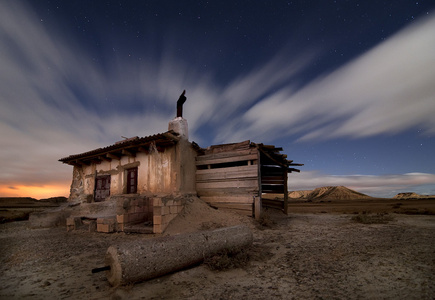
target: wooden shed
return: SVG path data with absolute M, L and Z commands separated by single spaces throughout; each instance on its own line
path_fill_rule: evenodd
M 288 190 L 287 183 L 288 173 L 300 171 L 291 166 L 302 166 L 302 164 L 296 164 L 286 158 L 287 156 L 280 153 L 283 149 L 273 146 L 253 143 L 248 140 L 244 142 L 211 146 L 205 149 L 201 149 L 196 158 L 196 189 L 199 197 L 214 207 L 235 210 L 258 218 L 261 212 L 262 206 L 280 208 L 287 214 Z M 265 198 L 266 194 L 280 194 L 283 196 L 270 199 Z

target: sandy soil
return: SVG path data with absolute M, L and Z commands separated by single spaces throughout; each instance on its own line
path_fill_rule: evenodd
M 254 246 L 249 250 L 250 260 L 245 267 L 223 271 L 213 271 L 204 264 L 148 281 L 117 288 L 109 286 L 104 273 L 91 274 L 91 268 L 102 266 L 105 253 L 109 245 L 126 241 L 150 238 L 146 235 L 115 233 L 111 234 L 91 233 L 82 231 L 66 232 L 65 228 L 41 229 L 28 229 L 26 221 L 0 224 L 0 299 L 7 299 L 435 299 L 435 215 L 415 215 L 393 214 L 394 220 L 386 224 L 361 224 L 352 220 L 352 214 L 323 213 L 294 213 L 287 215 L 275 210 L 269 210 L 267 220 L 271 225 L 265 228 L 250 218 L 213 210 L 201 203 L 192 202 L 179 218 L 172 223 L 166 234 L 225 226 L 241 223 L 247 224 L 254 232 Z

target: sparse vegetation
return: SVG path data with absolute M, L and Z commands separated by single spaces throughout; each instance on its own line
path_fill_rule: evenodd
M 394 217 L 390 215 L 387 213 L 381 213 L 373 214 L 364 211 L 364 212 L 352 217 L 352 220 L 363 224 L 385 224 L 389 222 L 394 220 Z
M 400 207 L 404 204 L 401 203 L 397 203 L 392 206 L 393 209 L 397 209 L 402 208 Z
M 219 271 L 237 268 L 243 267 L 247 265 L 249 258 L 248 249 L 240 248 L 234 248 L 230 249 L 226 249 L 213 256 L 207 257 L 203 260 L 205 265 L 212 270 Z
M 266 209 L 264 209 L 260 216 L 258 222 L 260 226 L 260 230 L 262 228 L 268 228 L 272 227 L 275 223 L 276 222 L 272 219 L 270 214 L 268 210 Z

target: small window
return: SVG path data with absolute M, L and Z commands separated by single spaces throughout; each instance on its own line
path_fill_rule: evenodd
M 106 198 L 110 196 L 110 183 L 111 179 L 110 175 L 102 175 L 96 177 L 95 186 L 94 197 L 94 201 L 97 202 L 101 202 L 105 200 Z
M 137 193 L 137 188 L 138 178 L 137 180 L 138 174 L 138 168 L 136 167 L 137 168 L 132 168 L 127 170 L 127 194 L 132 194 Z

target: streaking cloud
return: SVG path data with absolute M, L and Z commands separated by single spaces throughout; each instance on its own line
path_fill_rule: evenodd
M 435 121 L 433 117 L 435 113 L 435 68 L 430 67 L 435 63 L 435 37 L 434 33 L 435 17 L 429 17 L 410 26 L 366 53 L 331 73 L 322 76 L 297 91 L 290 87 L 284 87 L 262 99 L 243 114 L 239 121 L 230 123 L 219 135 L 217 141 L 236 140 L 245 135 L 258 140 L 272 140 L 279 135 L 300 135 L 300 140 L 327 139 L 342 137 L 356 138 L 383 134 L 397 133 L 415 126 L 421 126 L 429 133 L 435 133 Z M 269 77 L 263 76 L 264 81 Z M 239 129 L 234 132 L 233 127 Z M 257 82 L 252 82 L 253 87 Z
M 159 58 L 144 55 L 140 60 L 118 55 L 118 49 L 103 43 L 101 48 L 115 55 L 103 63 L 94 60 L 91 52 L 72 36 L 54 26 L 47 26 L 23 1 L 0 1 L 0 135 L 2 139 L 0 158 L 2 169 L 0 176 L 0 195 L 12 194 L 25 187 L 38 187 L 39 192 L 45 185 L 58 192 L 56 186 L 68 187 L 72 169 L 57 162 L 58 158 L 108 145 L 117 141 L 123 136 L 144 136 L 166 131 L 168 121 L 175 116 L 175 102 L 182 90 L 186 88 L 188 99 L 184 116 L 189 120 L 190 138 L 202 146 L 250 139 L 257 142 L 266 142 L 298 137 L 300 141 L 349 137 L 356 138 L 403 131 L 419 125 L 430 134 L 435 133 L 435 100 L 435 69 L 430 67 L 435 61 L 434 17 L 429 17 L 410 26 L 366 53 L 333 71 L 308 82 L 302 82 L 301 76 L 323 53 L 324 49 L 310 49 L 301 54 L 290 47 L 278 50 L 274 57 L 258 64 L 249 71 L 235 74 L 224 82 L 217 80 L 216 70 L 207 71 L 178 57 L 173 48 L 174 42 L 167 40 L 168 47 L 159 50 Z M 291 179 L 301 178 L 302 173 L 294 175 Z M 313 178 L 309 185 L 314 185 L 317 179 Z M 199 45 L 203 48 L 206 53 L 207 45 Z

